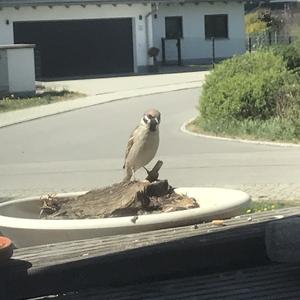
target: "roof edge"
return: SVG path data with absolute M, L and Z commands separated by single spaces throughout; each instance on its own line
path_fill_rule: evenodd
M 11 1 L 7 0 L 0 0 L 0 8 L 9 7 L 17 7 L 30 6 L 34 7 L 41 6 L 51 6 L 74 5 L 94 5 L 117 4 L 129 5 L 132 4 L 175 4 L 196 3 L 202 3 L 225 2 L 223 3 L 232 2 L 237 2 L 241 3 L 249 1 L 247 0 L 159 0 L 161 1 L 153 0 L 55 0 L 15 0 Z

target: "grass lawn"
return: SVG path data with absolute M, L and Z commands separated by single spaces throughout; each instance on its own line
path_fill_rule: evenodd
M 224 124 L 223 128 L 219 127 L 215 127 L 214 124 L 209 124 L 201 122 L 201 120 L 199 117 L 187 124 L 186 129 L 192 132 L 214 136 L 245 139 L 249 140 L 260 141 L 264 141 L 281 142 L 299 144 L 300 142 L 299 138 L 295 138 L 295 132 L 292 126 L 290 128 L 288 123 L 281 122 L 277 120 L 272 120 L 268 122 L 258 121 L 247 121 L 241 122 L 237 124 Z
M 75 99 L 81 97 L 86 96 L 83 94 L 77 93 L 65 90 L 61 90 L 57 91 L 57 90 L 46 89 L 43 87 L 39 87 L 35 96 L 29 97 L 15 97 L 12 95 L 8 97 L 0 98 L 0 113 L 5 112 L 22 109 L 35 106 L 45 105 L 53 103 L 58 102 Z
M 300 200 L 296 201 L 291 201 L 285 200 L 287 201 L 281 200 L 283 201 L 252 201 L 250 207 L 247 209 L 246 209 L 245 213 L 249 214 L 251 213 L 267 211 L 284 208 L 291 207 L 300 206 Z

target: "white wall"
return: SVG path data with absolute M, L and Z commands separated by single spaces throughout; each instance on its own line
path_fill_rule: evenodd
M 6 93 L 9 89 L 8 73 L 7 58 L 7 50 L 5 49 L 0 49 L 0 96 L 2 93 Z
M 0 45 L 11 44 L 14 42 L 13 35 L 13 21 L 31 21 L 54 20 L 88 19 L 107 18 L 117 18 L 121 17 L 126 18 L 133 18 L 133 37 L 135 70 L 138 65 L 147 65 L 147 51 L 145 39 L 146 39 L 145 30 L 145 16 L 151 9 L 150 5 L 135 4 L 131 6 L 125 5 L 117 5 L 116 7 L 107 4 L 99 7 L 95 5 L 87 5 L 85 8 L 79 5 L 72 5 L 68 8 L 64 6 L 54 6 L 50 8 L 47 6 L 39 6 L 34 9 L 31 7 L 21 7 L 17 10 L 14 8 L 3 8 L 0 12 Z M 143 16 L 143 20 L 139 20 L 139 15 Z M 9 25 L 5 24 L 7 19 L 9 21 Z M 151 44 L 152 42 L 152 35 L 151 38 Z
M 157 15 L 157 19 L 153 19 L 154 45 L 160 49 L 161 49 L 161 38 L 165 36 L 165 17 L 172 16 L 182 16 L 183 34 L 183 38 L 181 41 L 183 59 L 198 59 L 211 57 L 212 49 L 211 41 L 205 39 L 204 16 L 211 14 L 228 14 L 228 23 L 229 39 L 224 39 L 216 40 L 215 44 L 216 48 L 215 53 L 216 57 L 229 57 L 236 54 L 245 52 L 245 37 L 244 14 L 244 3 L 228 2 L 227 4 L 223 2 L 211 4 L 207 3 L 191 4 L 163 6 L 160 6 Z M 172 60 L 177 59 L 177 54 L 176 41 L 166 41 L 166 60 Z
M 7 52 L 8 71 L 9 89 L 9 93 L 31 93 L 35 91 L 35 78 L 34 59 L 33 48 L 18 48 L 16 49 L 8 49 Z
M 226 57 L 245 52 L 244 13 L 244 3 L 228 2 L 227 4 L 223 2 L 211 4 L 207 3 L 177 5 L 172 5 L 168 6 L 160 5 L 157 19 L 151 17 L 148 19 L 149 35 L 148 46 L 155 46 L 161 49 L 161 37 L 165 37 L 165 16 L 183 16 L 183 21 L 182 59 L 198 59 L 211 57 L 211 41 L 205 40 L 204 25 L 204 15 L 209 14 L 228 14 L 229 30 L 229 39 L 219 40 L 216 41 L 216 57 Z M 138 66 L 144 66 L 149 64 L 149 59 L 147 55 L 145 16 L 152 10 L 150 4 L 145 5 L 141 4 L 135 4 L 131 6 L 125 5 L 120 5 L 114 6 L 107 4 L 99 7 L 95 5 L 88 5 L 84 8 L 79 5 L 72 5 L 68 8 L 64 6 L 53 6 L 53 9 L 46 6 L 39 6 L 34 9 L 31 7 L 21 7 L 17 10 L 14 8 L 3 8 L 0 12 L 0 44 L 13 44 L 13 21 L 19 21 L 65 20 L 78 19 L 117 18 L 121 17 L 133 19 L 133 37 L 134 67 L 136 72 Z M 167 41 L 166 46 L 166 53 L 167 59 L 172 60 L 178 58 L 174 41 Z M 139 15 L 142 15 L 142 20 L 139 20 Z M 8 19 L 9 25 L 5 24 Z

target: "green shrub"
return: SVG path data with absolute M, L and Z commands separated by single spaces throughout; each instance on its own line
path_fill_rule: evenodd
M 218 134 L 236 136 L 243 136 L 266 139 L 292 141 L 299 139 L 300 135 L 300 76 L 287 70 L 286 65 L 282 57 L 269 50 L 265 50 L 249 54 L 249 53 L 228 60 L 216 66 L 210 75 L 207 76 L 200 102 L 200 119 L 197 120 L 199 126 L 206 131 Z
M 256 12 L 252 12 L 245 15 L 245 22 L 246 32 L 249 34 L 257 33 L 266 31 L 267 29 L 267 23 L 261 20 L 260 17 L 260 12 L 258 11 L 254 11 Z
M 288 70 L 294 70 L 300 68 L 300 48 L 298 44 L 298 42 L 295 42 L 289 45 L 279 45 L 274 47 L 274 52 L 282 57 L 286 62 L 286 63 Z
M 207 77 L 206 82 L 203 87 L 203 93 L 201 98 L 200 109 L 201 114 L 205 119 L 218 120 L 222 119 L 226 120 L 263 119 L 267 119 L 275 115 L 275 96 L 284 81 L 286 72 L 284 60 L 272 52 L 260 51 L 253 53 L 248 53 L 228 60 L 216 66 L 215 70 Z

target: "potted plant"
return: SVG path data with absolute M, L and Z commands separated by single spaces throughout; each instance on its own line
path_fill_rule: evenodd
M 156 47 L 152 47 L 148 49 L 148 53 L 149 57 L 153 58 L 153 65 L 149 65 L 149 71 L 152 72 L 157 72 L 158 70 L 157 60 L 157 56 L 159 55 L 160 50 Z
M 0 264 L 3 263 L 11 257 L 13 253 L 13 245 L 10 239 L 6 237 L 2 236 L 0 236 Z

